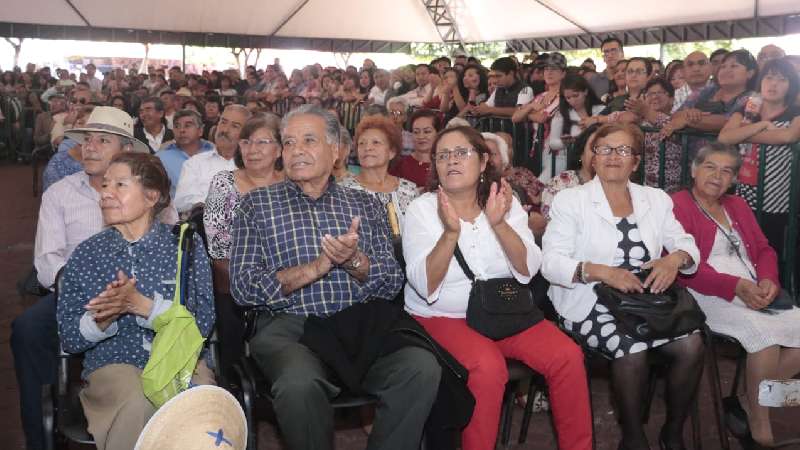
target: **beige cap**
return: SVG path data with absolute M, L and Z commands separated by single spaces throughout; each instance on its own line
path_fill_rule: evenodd
M 247 424 L 243 410 L 236 399 L 227 390 L 211 385 L 201 385 L 189 389 L 172 398 L 155 413 L 145 426 L 133 450 L 244 450 L 247 443 Z
M 65 136 L 70 138 L 79 142 L 83 142 L 83 135 L 88 132 L 100 132 L 113 134 L 129 138 L 133 140 L 134 151 L 145 153 L 150 153 L 149 146 L 134 137 L 133 132 L 133 118 L 126 112 L 114 107 L 102 106 L 94 108 L 83 127 L 65 131 Z

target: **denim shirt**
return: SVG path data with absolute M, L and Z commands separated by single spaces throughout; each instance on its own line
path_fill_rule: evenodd
M 85 353 L 83 379 L 95 370 L 110 364 L 128 364 L 143 369 L 149 359 L 152 342 L 155 335 L 152 326 L 154 319 L 171 306 L 174 293 L 177 264 L 177 237 L 168 225 L 156 222 L 139 241 L 129 242 L 114 228 L 109 228 L 91 237 L 78 246 L 65 266 L 57 304 L 57 315 L 60 339 L 64 350 L 70 353 Z M 115 280 L 118 269 L 130 277 L 136 277 L 136 287 L 141 294 L 154 301 L 150 316 L 145 318 L 124 313 L 103 331 L 98 328 L 90 312 L 85 309 L 86 304 L 105 290 L 107 284 Z M 186 307 L 194 316 L 201 334 L 206 337 L 210 334 L 215 320 L 210 265 L 199 236 L 194 236 L 191 260 L 188 267 L 188 280 L 186 294 Z

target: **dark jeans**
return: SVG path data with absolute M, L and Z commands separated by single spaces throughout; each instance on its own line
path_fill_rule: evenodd
M 28 450 L 38 450 L 44 448 L 44 442 L 42 418 L 42 389 L 43 385 L 56 383 L 58 341 L 56 315 L 56 301 L 53 293 L 49 293 L 41 298 L 12 322 L 11 345 L 19 389 L 21 417 Z
M 272 382 L 271 394 L 276 415 L 289 450 L 307 449 L 328 450 L 333 448 L 333 411 L 329 401 L 342 391 L 332 381 L 333 377 L 318 357 L 298 341 L 303 333 L 305 316 L 280 315 L 259 319 L 259 329 L 251 341 L 251 351 L 260 368 Z M 438 391 L 441 369 L 435 357 L 429 351 L 416 347 L 406 347 L 376 360 L 362 381 L 365 390 L 379 398 L 373 430 L 369 437 L 367 449 L 413 450 L 419 448 L 424 426 Z

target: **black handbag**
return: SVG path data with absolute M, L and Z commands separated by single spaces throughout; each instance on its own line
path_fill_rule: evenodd
M 498 278 L 486 280 L 477 280 L 467 264 L 457 245 L 454 254 L 459 265 L 465 274 L 472 282 L 472 287 L 470 292 L 466 316 L 467 323 L 472 329 L 493 340 L 500 340 L 521 332 L 540 322 L 544 316 L 534 302 L 533 294 L 528 286 L 521 284 L 514 278 Z
M 607 307 L 625 333 L 632 337 L 644 340 L 650 340 L 677 337 L 700 328 L 704 325 L 706 318 L 696 301 L 686 288 L 679 286 L 674 283 L 664 292 L 657 294 L 647 292 L 641 293 L 626 293 L 603 283 L 598 283 L 594 288 L 600 303 Z M 642 271 L 636 274 L 643 283 L 650 271 Z

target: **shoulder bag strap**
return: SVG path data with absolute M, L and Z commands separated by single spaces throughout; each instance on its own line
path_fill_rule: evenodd
M 457 243 L 454 253 L 454 255 L 458 263 L 462 270 L 465 274 L 471 281 L 475 281 L 475 275 L 470 269 L 466 262 L 462 253 Z

